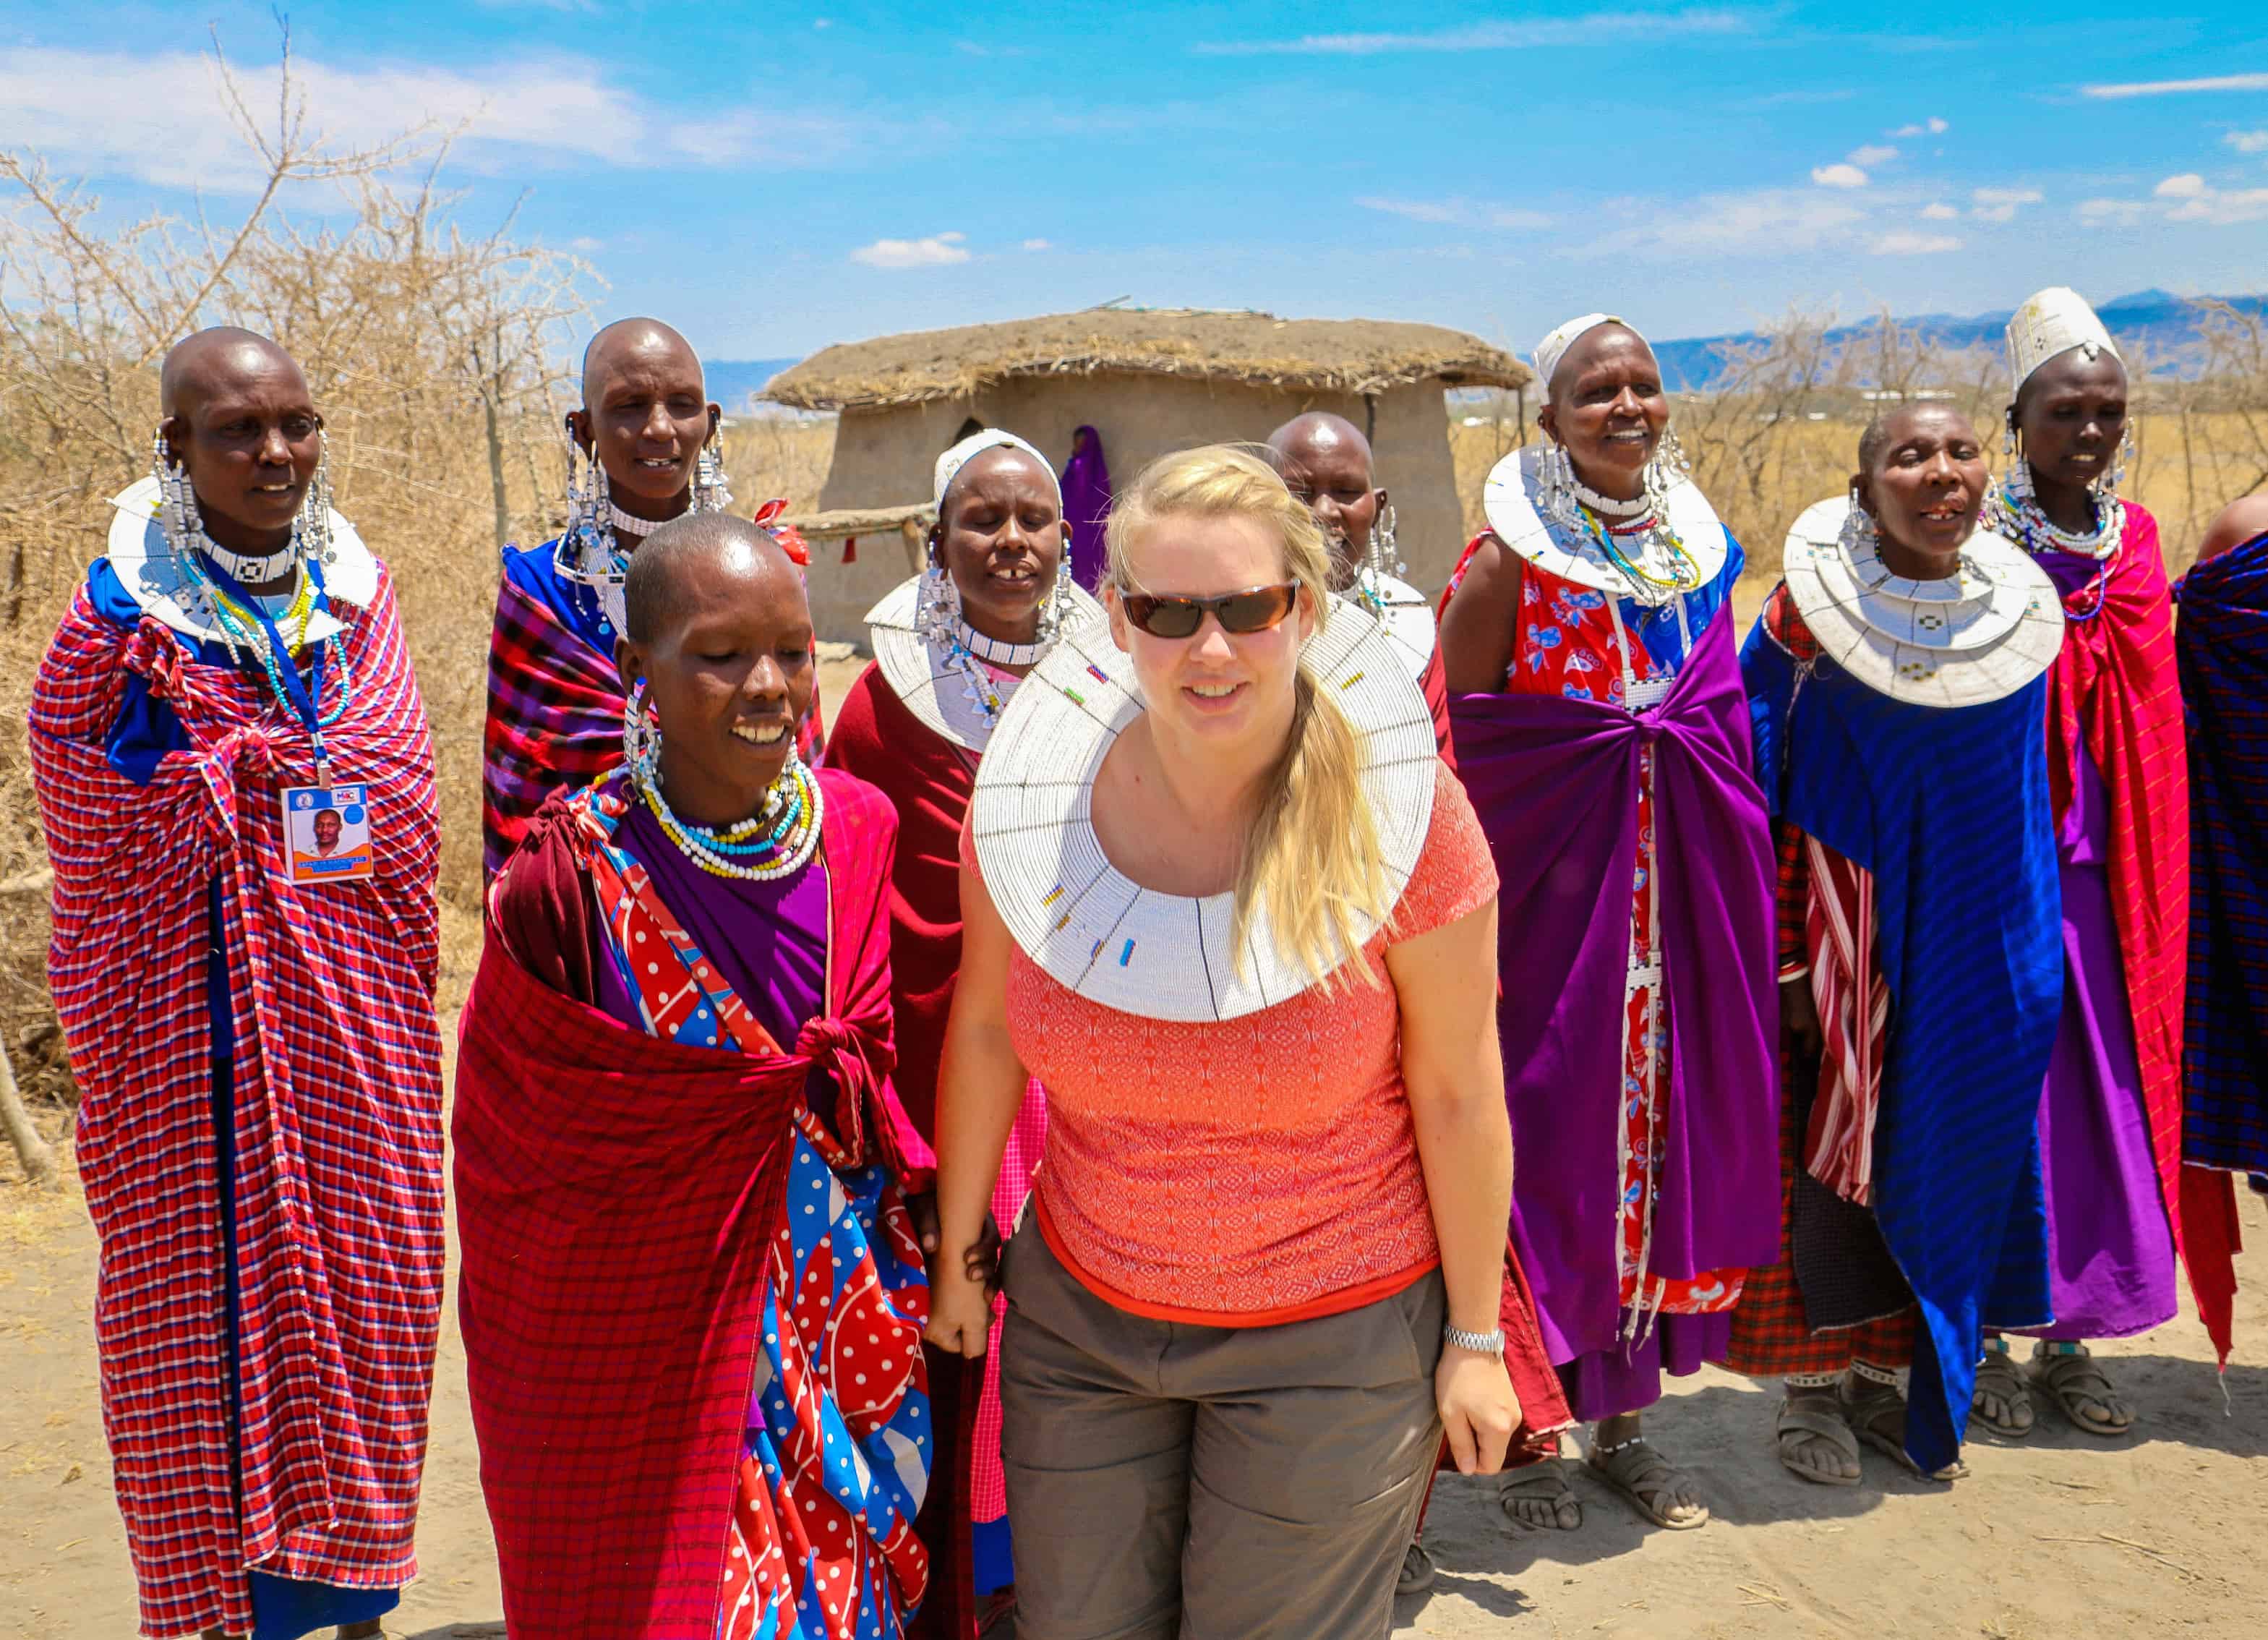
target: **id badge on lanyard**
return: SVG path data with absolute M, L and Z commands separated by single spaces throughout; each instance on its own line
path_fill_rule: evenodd
M 316 785 L 284 787 L 278 793 L 287 879 L 297 886 L 367 880 L 375 875 L 367 787 L 358 783 L 335 783 L 318 705 L 323 666 L 323 649 L 315 646 L 308 681 L 300 679 L 296 661 L 268 610 L 226 573 L 207 560 L 203 567 L 223 591 L 258 623 L 269 646 L 269 678 L 308 734 L 313 750 Z M 311 562 L 303 571 L 313 580 L 318 595 L 323 591 L 320 570 Z M 339 679 L 342 699 L 346 679 Z

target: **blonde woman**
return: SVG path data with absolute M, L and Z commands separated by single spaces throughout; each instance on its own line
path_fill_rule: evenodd
M 1048 1088 L 1050 1123 L 1035 1195 L 1004 1260 L 1009 1307 L 1000 1369 L 1020 1636 L 1381 1636 L 1388 1629 L 1395 1577 L 1444 1429 L 1461 1470 L 1488 1474 L 1565 1416 L 1506 1247 L 1512 1159 L 1493 1019 L 1494 875 L 1475 816 L 1436 751 L 1425 700 L 1376 623 L 1329 598 L 1324 537 L 1268 463 L 1217 447 L 1164 457 L 1116 505 L 1108 531 L 1107 620 L 1071 632 L 1018 691 L 982 766 L 962 845 L 964 942 L 938 1105 L 939 1245 L 929 1339 L 969 1356 L 985 1348 L 988 1279 L 979 1238 L 1006 1137 L 1030 1077 Z

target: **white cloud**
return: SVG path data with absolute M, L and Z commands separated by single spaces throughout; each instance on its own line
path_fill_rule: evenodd
M 1860 167 L 1877 166 L 1898 157 L 1899 150 L 1894 146 L 1884 144 L 1867 144 L 1854 150 L 1845 157 L 1851 165 Z
M 1536 229 L 1550 226 L 1553 219 L 1549 215 L 1533 211 L 1469 202 L 1459 197 L 1444 200 L 1414 200 L 1372 196 L 1356 198 L 1358 207 L 1428 224 L 1493 227 L 1502 229 Z
M 1869 181 L 1867 173 L 1854 164 L 1840 163 L 1815 168 L 1810 172 L 1811 181 L 1819 186 L 1841 189 L 1854 189 L 1867 188 Z
M 2226 144 L 2241 153 L 2250 154 L 2268 151 L 2268 129 L 2247 131 L 2232 130 L 2225 134 L 2223 140 Z
M 1908 124 L 1891 130 L 1889 135 L 1896 138 L 1915 138 L 1926 136 L 1941 135 L 1949 129 L 1948 122 L 1940 117 L 1933 116 L 1925 122 Z
M 1764 19 L 1760 13 L 1727 8 L 1709 8 L 1668 13 L 1626 11 L 1598 12 L 1585 16 L 1497 21 L 1428 32 L 1381 32 L 1308 34 L 1288 40 L 1200 42 L 1191 48 L 1199 55 L 1226 56 L 1297 55 L 1367 55 L 1410 52 L 1463 52 L 1529 48 L 1594 47 L 1608 39 L 1641 37 L 1651 40 L 1674 36 L 1725 36 L 1755 33 Z
M 2182 93 L 2268 90 L 2268 73 L 2248 73 L 2236 75 L 2187 79 L 2144 82 L 2092 84 L 2081 86 L 2082 94 L 2095 99 L 2120 99 Z
M 2136 225 L 2150 212 L 2146 202 L 2109 198 L 2093 198 L 2080 202 L 2076 212 L 2082 224 L 2089 225 Z
M 2183 200 L 2167 212 L 2168 221 L 2223 226 L 2268 219 L 2268 188 L 2228 192 L 2208 189 L 2203 195 Z
M 665 121 L 655 107 L 605 78 L 600 65 L 578 58 L 552 57 L 458 69 L 405 64 L 344 67 L 302 57 L 294 62 L 313 129 L 340 151 L 375 144 L 423 120 L 446 129 L 463 125 L 462 151 L 477 164 L 504 150 L 522 170 L 533 160 L 652 167 L 749 163 L 790 166 L 819 162 L 845 151 L 856 129 L 850 122 L 772 114 L 694 122 Z M 46 48 L 0 49 L 0 146 L 34 149 L 66 170 L 224 192 L 241 191 L 262 181 L 258 163 L 229 122 L 211 60 L 192 53 L 136 55 Z M 270 119 L 275 92 L 272 66 L 250 59 L 236 64 L 239 83 L 257 119 Z
M 1924 233 L 1909 231 L 1895 231 L 1879 236 L 1871 247 L 1876 255 L 1917 255 L 1946 253 L 1960 249 L 1963 242 L 1957 236 Z
M 1933 202 L 1922 209 L 1920 215 L 1926 219 L 1940 221 L 1956 219 L 1961 213 L 1956 207 L 1943 202 Z
M 2224 226 L 2268 220 L 2268 188 L 2224 191 L 2211 186 L 2198 174 L 2180 174 L 2160 181 L 2149 200 L 2091 199 L 2081 203 L 2078 215 L 2084 225 L 2135 226 L 2154 219 L 2164 223 Z
M 1021 248 L 1027 252 L 1045 252 L 1053 248 L 1051 241 L 1044 238 L 1027 238 L 1021 242 Z
M 1636 200 L 1618 202 L 1614 208 L 1630 225 L 1610 233 L 1586 248 L 1595 254 L 1649 253 L 1686 262 L 1701 255 L 1777 255 L 1851 243 L 1867 223 L 1867 211 L 1846 195 L 1805 188 L 1762 189 L 1668 201 Z
M 596 253 L 606 248 L 607 243 L 605 240 L 589 236 L 578 236 L 570 241 L 570 248 L 580 253 Z
M 881 239 L 850 252 L 849 259 L 876 269 L 895 270 L 950 265 L 966 262 L 970 257 L 962 233 L 950 232 L 915 240 Z
M 2014 188 L 1979 188 L 1972 190 L 1971 217 L 1980 220 L 2004 223 L 2013 220 L 2021 207 L 2043 203 L 2043 196 L 2038 190 Z

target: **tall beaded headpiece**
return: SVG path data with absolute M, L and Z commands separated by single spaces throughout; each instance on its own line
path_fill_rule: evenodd
M 2011 462 L 2001 487 L 1992 498 L 1996 526 L 2032 550 L 2053 549 L 2104 559 L 2116 550 L 2124 531 L 2124 508 L 2116 493 L 2124 481 L 2133 435 L 2130 420 L 2110 465 L 2087 486 L 2095 503 L 2096 519 L 2094 529 L 2070 533 L 2055 527 L 2037 505 L 2029 461 L 2023 458 L 2012 403 L 2003 447 Z M 2077 349 L 2090 362 L 2105 355 L 2124 363 L 2113 338 L 2092 307 L 2070 287 L 2047 287 L 2029 298 L 2014 313 L 2006 330 L 2008 361 L 2016 393 L 2045 364 Z

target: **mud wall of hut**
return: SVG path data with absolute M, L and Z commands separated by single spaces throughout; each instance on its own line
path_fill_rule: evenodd
M 1175 449 L 1214 441 L 1260 441 L 1288 417 L 1307 410 L 1335 410 L 1359 426 L 1370 418 L 1379 481 L 1388 487 L 1398 515 L 1401 551 L 1413 582 L 1432 595 L 1443 586 L 1461 549 L 1462 508 L 1454 486 L 1442 387 L 1431 381 L 1388 389 L 1367 406 L 1359 395 L 1300 392 L 1229 381 L 1124 373 L 1012 379 L 975 395 L 874 410 L 847 410 L 840 415 L 830 469 L 817 503 L 823 509 L 890 506 L 928 499 L 933 462 L 969 418 L 1016 432 L 1039 447 L 1058 471 L 1068 460 L 1076 427 L 1093 424 L 1101 433 L 1114 483 L 1123 490 L 1148 461 Z M 858 540 L 854 561 L 846 563 L 840 542 L 820 545 L 809 576 L 814 621 L 821 638 L 864 642 L 864 613 L 909 570 L 908 554 L 896 534 Z

